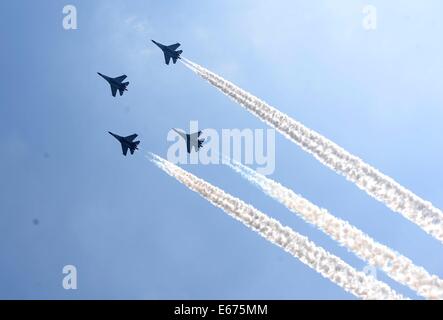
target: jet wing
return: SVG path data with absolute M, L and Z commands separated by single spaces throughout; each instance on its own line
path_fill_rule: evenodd
M 165 59 L 165 63 L 168 65 L 169 65 L 171 57 L 169 54 L 165 52 L 164 55 Z
M 121 83 L 123 81 L 128 77 L 126 75 L 122 75 L 122 76 L 115 78 L 115 80 Z
M 115 97 L 117 93 L 117 88 L 112 86 L 111 84 L 112 96 Z
M 178 43 L 168 46 L 168 48 L 174 51 L 179 47 L 180 47 L 180 43 Z
M 123 145 L 122 143 L 122 151 L 124 156 L 126 156 L 127 155 L 128 147 Z
M 131 135 L 124 138 L 130 141 L 132 141 L 139 135 L 136 134 Z

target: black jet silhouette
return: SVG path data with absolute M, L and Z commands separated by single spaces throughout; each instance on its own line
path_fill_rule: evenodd
M 167 46 L 159 43 L 153 40 L 150 40 L 155 44 L 163 51 L 166 65 L 167 64 L 168 66 L 171 58 L 172 58 L 174 65 L 177 61 L 177 59 L 180 59 L 180 56 L 183 51 L 181 50 L 176 51 L 176 49 L 180 46 L 180 42 L 172 45 Z
M 98 72 L 98 76 L 99 75 L 103 78 L 110 84 L 112 93 L 112 96 L 115 97 L 118 89 L 121 97 L 123 95 L 124 91 L 127 91 L 127 87 L 129 84 L 129 82 L 126 82 L 122 83 L 127 77 L 128 76 L 124 75 L 114 78 L 109 77 Z
M 190 153 L 193 147 L 195 149 L 194 150 L 198 152 L 202 147 L 205 140 L 206 139 L 199 139 L 199 138 L 202 133 L 202 131 L 198 131 L 197 133 L 189 134 L 184 133 L 179 131 L 175 129 L 172 129 L 181 136 L 186 142 L 187 148 L 187 152 Z
M 135 134 L 125 137 L 120 136 L 111 132 L 108 133 L 113 136 L 121 143 L 123 155 L 126 156 L 127 154 L 128 148 L 130 151 L 132 156 L 132 153 L 133 155 L 135 150 L 138 150 L 138 146 L 140 142 L 141 141 L 134 141 L 134 139 L 139 135 Z

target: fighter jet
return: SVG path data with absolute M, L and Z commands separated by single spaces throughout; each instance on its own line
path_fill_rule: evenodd
M 184 51 L 180 50 L 176 51 L 176 49 L 180 46 L 180 42 L 172 45 L 167 46 L 156 42 L 157 41 L 151 40 L 154 44 L 155 44 L 163 51 L 165 59 L 165 62 L 168 66 L 170 61 L 172 57 L 174 65 L 177 61 L 177 59 L 180 59 L 180 54 Z
M 119 77 L 113 78 L 109 77 L 98 72 L 98 76 L 99 75 L 105 79 L 110 85 L 111 86 L 112 96 L 115 97 L 118 89 L 121 97 L 123 95 L 124 91 L 127 91 L 127 87 L 130 83 L 128 82 L 121 83 L 127 78 L 126 74 Z
M 132 153 L 133 155 L 135 150 L 138 150 L 138 146 L 140 142 L 141 141 L 132 141 L 139 135 L 135 134 L 125 137 L 120 136 L 111 132 L 107 132 L 113 136 L 121 143 L 123 155 L 126 156 L 127 154 L 128 148 L 130 151 L 132 156 Z
M 192 148 L 194 148 L 194 150 L 198 152 L 202 147 L 205 140 L 206 139 L 199 139 L 199 138 L 202 133 L 202 131 L 196 132 L 198 133 L 188 134 L 179 131 L 175 129 L 172 129 L 176 132 L 186 141 L 187 149 L 187 153 L 191 153 Z

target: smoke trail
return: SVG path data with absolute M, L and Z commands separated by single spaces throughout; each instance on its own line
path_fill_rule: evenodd
M 230 97 L 260 119 L 280 132 L 287 138 L 298 144 L 306 151 L 312 154 L 323 164 L 343 175 L 349 180 L 353 182 L 360 188 L 379 201 L 384 203 L 391 209 L 399 213 L 419 226 L 428 233 L 443 242 L 443 214 L 441 210 L 435 207 L 429 202 L 422 199 L 405 188 L 389 177 L 383 174 L 376 169 L 365 163 L 359 158 L 351 154 L 333 142 L 295 120 L 230 82 L 208 70 L 184 58 L 182 62 L 188 67 L 221 91 Z
M 253 230 L 269 241 L 279 246 L 324 276 L 356 296 L 365 299 L 406 299 L 391 289 L 388 285 L 354 269 L 339 258 L 329 253 L 322 248 L 317 246 L 307 238 L 297 233 L 288 227 L 283 226 L 275 220 L 239 199 L 232 196 L 220 189 L 199 178 L 156 155 L 152 155 L 152 161 L 161 169 L 204 198 Z
M 271 197 L 277 200 L 306 221 L 316 226 L 341 245 L 345 247 L 370 264 L 383 270 L 393 279 L 403 284 L 408 286 L 422 296 L 428 299 L 443 299 L 443 281 L 435 275 L 430 275 L 424 268 L 414 265 L 410 259 L 395 252 L 391 249 L 377 242 L 363 232 L 347 222 L 336 217 L 331 214 L 326 210 L 318 207 L 291 190 L 247 167 L 242 164 L 235 161 L 229 162 L 223 161 L 230 167 Z

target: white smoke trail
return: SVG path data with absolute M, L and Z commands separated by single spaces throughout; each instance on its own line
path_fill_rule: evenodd
M 288 227 L 284 227 L 280 223 L 241 200 L 226 193 L 222 190 L 199 178 L 156 155 L 152 155 L 152 161 L 161 169 L 195 192 L 199 194 L 215 206 L 220 208 L 230 215 L 258 233 L 267 240 L 279 246 L 309 266 L 347 291 L 362 299 L 406 299 L 402 295 L 398 294 L 386 284 L 374 278 L 356 270 L 337 257 L 329 253 L 322 248 L 317 246 L 307 238 L 297 233 Z
M 428 299 L 443 299 L 443 281 L 438 277 L 434 275 L 430 275 L 424 268 L 414 265 L 410 259 L 397 253 L 391 249 L 379 243 L 360 230 L 345 221 L 330 214 L 326 209 L 320 208 L 302 197 L 290 189 L 283 186 L 277 182 L 266 177 L 236 161 L 228 162 L 224 161 L 227 165 L 240 174 L 250 182 L 258 187 L 266 194 L 275 199 L 309 223 L 313 224 L 341 245 L 347 248 L 358 256 L 373 266 L 381 269 L 387 273 L 391 278 L 403 284 L 408 286 L 422 296 Z
M 312 154 L 323 164 L 344 176 L 377 200 L 384 203 L 392 210 L 399 213 L 419 226 L 428 233 L 443 243 L 443 215 L 442 211 L 405 188 L 391 178 L 383 174 L 331 141 L 256 97 L 212 72 L 184 58 L 181 62 L 221 91 L 230 97 L 260 119 L 280 132 L 287 138 L 298 144 L 306 151 Z

